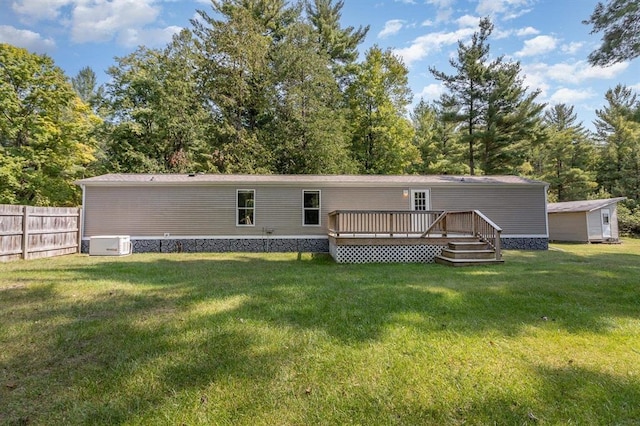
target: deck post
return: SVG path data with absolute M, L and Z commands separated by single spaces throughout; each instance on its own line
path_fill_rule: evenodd
M 495 246 L 496 260 L 502 260 L 501 245 L 501 230 L 497 230 L 496 233 Z
M 446 237 L 447 235 L 447 219 L 448 215 L 445 215 L 443 218 L 442 224 L 443 228 L 442 233 L 443 237 Z
M 472 213 L 471 220 L 471 227 L 472 235 L 476 236 L 477 228 L 476 224 L 477 218 L 477 217 L 474 210 Z

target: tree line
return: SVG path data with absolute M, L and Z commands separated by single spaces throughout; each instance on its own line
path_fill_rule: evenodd
M 74 179 L 105 173 L 178 173 L 389 174 L 515 174 L 549 182 L 549 200 L 560 201 L 609 196 L 625 196 L 630 199 L 621 214 L 631 230 L 640 231 L 640 103 L 634 90 L 620 85 L 608 90 L 591 133 L 579 122 L 572 105 L 546 105 L 538 100 L 539 92 L 525 86 L 520 63 L 490 55 L 491 20 L 484 18 L 469 43 L 458 42 L 457 54 L 450 59 L 451 74 L 431 67 L 428 71 L 446 88 L 443 95 L 435 102 L 421 101 L 411 109 L 412 93 L 408 86 L 408 69 L 393 52 L 373 45 L 359 60 L 358 49 L 370 27 L 343 27 L 340 22 L 343 1 L 213 0 L 209 11 L 199 10 L 190 27 L 179 33 L 162 49 L 139 48 L 108 68 L 109 82 L 98 87 L 94 70 L 86 67 L 69 80 L 50 58 L 2 43 L 0 47 L 0 202 L 39 205 L 72 205 L 80 202 Z

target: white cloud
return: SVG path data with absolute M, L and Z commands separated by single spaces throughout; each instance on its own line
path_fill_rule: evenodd
M 585 44 L 582 42 L 570 42 L 570 43 L 562 45 L 561 50 L 565 53 L 572 55 L 576 54 L 582 47 Z
M 144 44 L 156 46 L 166 43 L 180 28 L 173 26 L 158 26 L 157 21 L 160 15 L 163 3 L 171 0 L 14 0 L 12 4 L 13 9 L 22 21 L 33 23 L 42 20 L 54 21 L 70 32 L 70 39 L 76 43 L 99 42 L 107 42 L 115 40 L 122 45 L 129 47 L 139 44 Z M 205 0 L 195 0 L 203 4 Z
M 478 28 L 480 22 L 480 18 L 475 16 L 468 15 L 464 15 L 457 19 L 456 22 L 460 28 L 474 28 L 474 29 Z
M 9 44 L 39 53 L 46 53 L 55 48 L 55 42 L 50 38 L 45 38 L 38 33 L 29 30 L 19 29 L 12 26 L 0 25 L 0 42 Z
M 575 104 L 582 101 L 596 97 L 598 95 L 591 89 L 571 89 L 562 87 L 562 88 L 557 89 L 549 99 L 549 104 L 558 104 L 562 103 L 567 104 Z
M 453 7 L 452 7 L 456 0 L 426 0 L 425 3 L 435 6 L 437 11 L 436 16 L 436 22 L 444 22 L 449 21 L 453 13 Z
M 579 84 L 585 81 L 594 79 L 599 80 L 606 80 L 614 78 L 628 68 L 629 64 L 628 62 L 619 63 L 608 67 L 594 67 L 590 65 L 585 61 L 580 61 L 573 63 L 562 63 L 546 66 L 545 75 L 552 80 L 563 83 Z
M 538 36 L 531 39 L 524 41 L 524 48 L 514 54 L 519 57 L 530 56 L 534 56 L 546 53 L 552 51 L 556 48 L 558 41 L 557 39 L 551 36 L 542 35 L 544 36 Z
M 530 26 L 528 27 L 519 29 L 516 31 L 516 35 L 521 37 L 525 36 L 536 35 L 540 33 L 538 30 Z
M 529 12 L 531 9 L 528 8 L 531 3 L 531 0 L 479 0 L 476 10 L 477 13 L 483 16 L 489 15 L 494 16 L 498 14 L 503 15 L 504 19 L 512 19 Z
M 495 29 L 492 34 L 495 39 L 504 39 L 510 37 L 515 34 L 516 36 L 521 37 L 540 34 L 538 30 L 534 28 L 529 26 L 524 28 L 516 29 L 508 29 L 504 30 L 500 29 Z
M 386 22 L 383 29 L 378 33 L 378 38 L 384 38 L 396 34 L 403 28 L 405 21 L 397 19 L 393 19 Z
M 424 87 L 416 96 L 417 99 L 434 100 L 439 99 L 441 95 L 445 92 L 445 88 L 441 84 L 433 83 Z
M 60 9 L 73 3 L 74 3 L 74 0 L 20 0 L 12 2 L 12 8 L 16 13 L 25 17 L 30 21 L 49 20 L 53 20 L 58 18 L 60 14 Z
M 160 13 L 159 7 L 153 5 L 153 0 L 114 0 L 110 2 L 99 1 L 88 3 L 78 3 L 73 12 L 73 22 L 71 34 L 72 40 L 77 43 L 92 42 L 103 42 L 111 40 L 118 34 L 132 31 L 139 31 L 146 25 L 154 22 Z M 121 35 L 120 39 L 127 39 L 127 37 Z
M 456 0 L 426 0 L 426 2 L 425 3 L 433 5 L 439 9 L 442 9 L 452 7 Z
M 166 45 L 172 38 L 176 34 L 180 32 L 183 28 L 176 26 L 169 26 L 169 27 L 158 29 L 128 29 L 120 33 L 118 40 L 119 44 L 129 47 L 134 47 L 140 45 L 144 45 L 148 47 L 156 47 Z
M 453 32 L 435 32 L 424 35 L 413 40 L 410 46 L 396 50 L 393 52 L 401 57 L 405 64 L 409 65 L 414 62 L 422 59 L 433 52 L 439 51 L 443 46 L 456 44 L 460 40 L 470 37 L 476 31 L 472 28 L 463 28 Z
M 534 90 L 540 89 L 542 98 L 546 97 L 546 96 L 551 87 L 548 81 L 548 77 L 546 76 L 545 71 L 547 67 L 546 64 L 530 64 L 528 65 L 523 65 L 524 83 L 529 89 Z
M 394 0 L 394 2 L 398 2 L 408 4 L 415 4 L 417 3 L 413 0 Z
M 571 103 L 583 99 L 582 97 L 592 93 L 590 90 L 578 89 L 567 89 L 566 86 L 582 86 L 587 81 L 614 79 L 628 68 L 629 62 L 614 65 L 606 68 L 590 66 L 586 61 L 579 61 L 571 63 L 548 64 L 544 63 L 522 64 L 525 84 L 532 89 L 541 89 L 541 98 L 548 98 L 557 103 L 562 102 L 569 103 L 564 100 L 563 96 L 569 94 L 568 90 L 574 90 L 577 95 Z M 552 87 L 558 85 L 562 86 L 551 95 L 549 93 Z
M 425 27 L 429 27 L 434 25 L 434 22 L 431 20 L 427 19 L 421 23 L 421 26 Z

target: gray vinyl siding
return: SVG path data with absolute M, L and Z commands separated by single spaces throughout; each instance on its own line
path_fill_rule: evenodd
M 259 185 L 225 186 L 147 185 L 114 187 L 95 186 L 85 187 L 85 237 L 100 235 L 126 235 L 152 237 L 162 237 L 166 232 L 173 236 L 258 236 L 268 229 L 273 231 L 273 236 L 314 235 L 327 235 L 327 214 L 338 209 L 408 209 L 409 199 L 402 196 L 402 188 L 355 188 L 311 187 L 307 184 L 297 187 L 263 186 Z M 236 226 L 236 193 L 237 189 L 255 189 L 255 209 L 254 226 Z M 321 190 L 321 226 L 302 226 L 302 190 Z
M 232 184 L 173 184 L 89 185 L 85 186 L 85 220 L 84 237 L 100 235 L 127 235 L 139 237 L 162 237 L 166 233 L 175 236 L 211 237 L 220 236 L 260 236 L 268 229 L 275 236 L 327 236 L 327 215 L 334 210 L 410 210 L 410 196 L 404 196 L 402 192 L 417 189 L 431 190 L 431 210 L 480 210 L 503 229 L 503 235 L 546 235 L 545 189 L 539 185 L 514 186 L 488 185 L 460 188 L 448 186 L 410 185 L 390 185 L 383 187 L 362 187 L 325 184 L 311 185 L 307 183 L 286 185 L 244 183 L 240 185 Z M 237 189 L 255 189 L 255 207 L 254 226 L 236 226 L 236 193 Z M 321 226 L 302 226 L 302 190 L 321 190 Z
M 587 224 L 587 212 L 575 212 L 573 213 L 553 213 L 549 214 L 549 234 L 550 240 L 557 241 L 563 241 L 588 242 Z
M 433 187 L 431 195 L 431 209 L 436 210 L 479 210 L 503 229 L 502 235 L 547 235 L 546 214 L 546 195 L 544 187 L 539 186 L 521 187 L 483 186 L 485 187 Z

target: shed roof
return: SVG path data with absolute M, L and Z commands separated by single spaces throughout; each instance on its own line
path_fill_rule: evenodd
M 268 184 L 280 185 L 285 184 L 326 184 L 339 186 L 360 185 L 421 185 L 458 185 L 465 184 L 488 185 L 531 185 L 546 186 L 545 182 L 531 180 L 516 176 L 464 176 L 442 175 L 286 175 L 244 175 L 222 174 L 106 174 L 76 181 L 79 185 L 94 186 L 109 186 L 151 184 Z
M 627 198 L 625 197 L 619 197 L 615 198 L 594 200 L 587 200 L 553 203 L 549 203 L 547 206 L 548 213 L 566 213 L 585 212 L 589 212 L 600 209 L 624 200 Z

